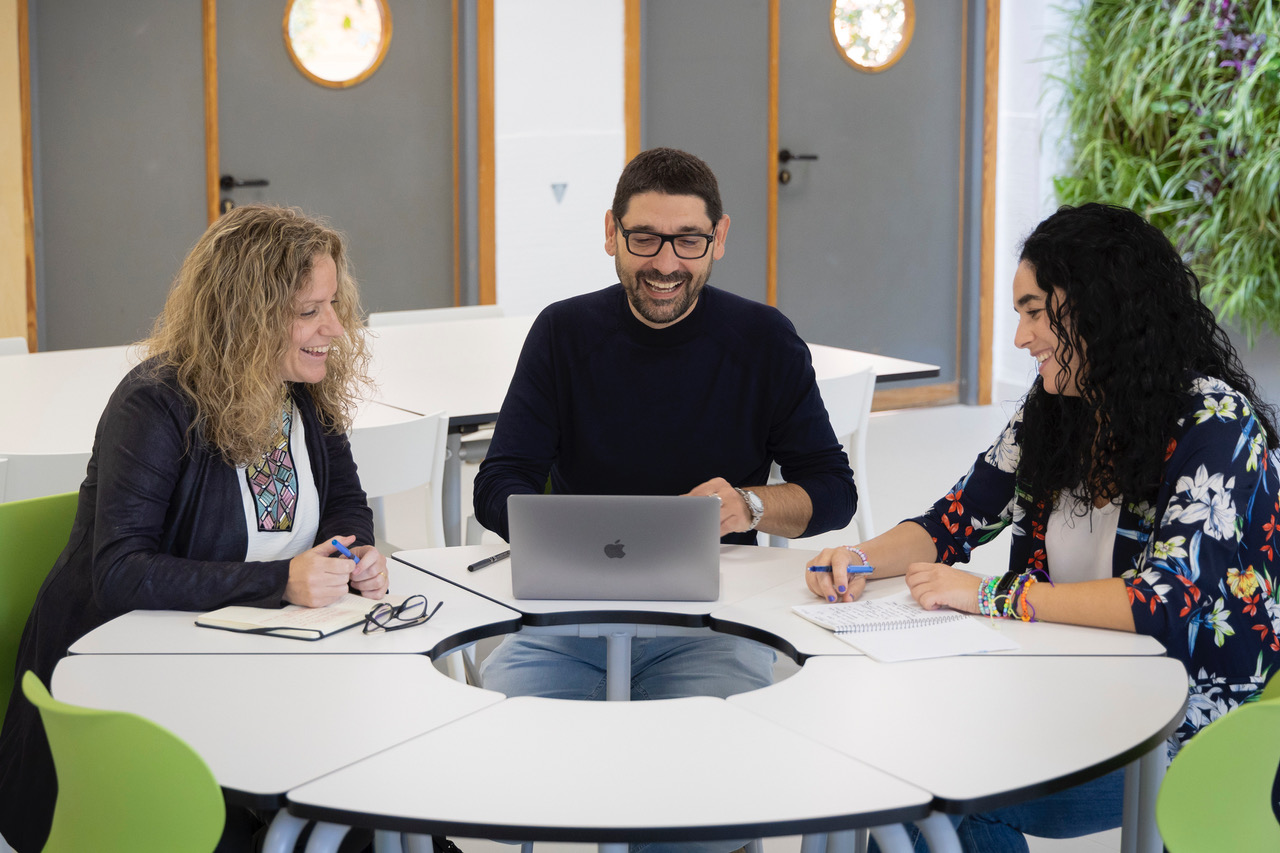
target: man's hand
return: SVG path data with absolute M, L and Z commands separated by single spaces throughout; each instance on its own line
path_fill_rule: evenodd
M 720 533 L 722 537 L 728 533 L 749 531 L 751 525 L 752 515 L 745 501 L 732 485 L 723 478 L 718 477 L 699 485 L 688 492 L 685 496 L 715 496 L 721 500 L 720 525 Z

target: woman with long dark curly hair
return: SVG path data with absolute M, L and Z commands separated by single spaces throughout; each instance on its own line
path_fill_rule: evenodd
M 852 601 L 862 593 L 865 575 L 849 576 L 849 565 L 875 565 L 871 578 L 905 574 L 912 595 L 926 609 L 945 607 L 985 615 L 1103 627 L 1151 635 L 1186 666 L 1189 683 L 1188 713 L 1170 743 L 1171 753 L 1206 724 L 1257 694 L 1280 667 L 1280 604 L 1276 588 L 1280 479 L 1272 452 L 1277 446 L 1274 408 L 1263 402 L 1227 337 L 1199 298 L 1200 283 L 1162 232 L 1128 209 L 1107 204 L 1064 207 L 1042 222 L 1025 241 L 1012 287 L 1018 318 L 1015 343 L 1037 359 L 1039 376 L 1001 436 L 932 510 L 858 546 L 826 550 L 809 565 L 832 565 L 831 573 L 805 572 L 810 589 L 830 601 Z M 1027 851 L 1023 834 L 1068 838 L 1120 825 L 1123 780 L 1118 772 L 1027 804 L 964 818 L 958 830 L 965 851 Z M 985 579 L 952 567 L 1008 526 L 1013 528 L 1009 572 Z

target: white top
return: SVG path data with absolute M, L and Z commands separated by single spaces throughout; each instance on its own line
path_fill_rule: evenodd
M 1077 582 L 1112 578 L 1112 556 L 1120 512 L 1120 504 L 1111 502 L 1100 509 L 1090 505 L 1087 514 L 1081 514 L 1082 499 L 1064 490 L 1053 510 L 1047 524 L 1045 545 L 1054 582 Z
M 296 475 L 297 497 L 292 527 L 289 531 L 263 531 L 259 529 L 255 498 L 249 485 L 246 466 L 237 466 L 237 478 L 241 494 L 247 532 L 246 562 L 251 562 L 290 559 L 313 546 L 318 529 L 320 511 L 318 497 L 308 453 L 303 421 L 294 405 L 288 446 Z

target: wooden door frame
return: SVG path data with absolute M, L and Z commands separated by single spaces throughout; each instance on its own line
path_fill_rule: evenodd
M 1000 0 L 962 0 L 961 65 L 959 100 L 961 107 L 958 210 L 957 267 L 956 366 L 959 371 L 962 355 L 966 226 L 966 177 L 968 169 L 966 137 L 969 48 L 969 10 L 971 2 L 985 2 L 982 133 L 982 151 L 979 298 L 979 327 L 977 393 L 979 405 L 989 405 L 992 397 L 992 366 L 995 186 Z M 777 181 L 780 14 L 781 0 L 769 0 L 768 168 L 766 270 L 766 302 L 777 305 Z M 872 410 L 959 403 L 959 379 L 948 382 L 897 389 L 876 390 Z

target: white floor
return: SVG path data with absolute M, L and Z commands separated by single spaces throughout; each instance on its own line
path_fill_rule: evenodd
M 1012 411 L 1012 404 L 983 407 L 953 406 L 873 414 L 868 434 L 869 501 L 874 507 L 877 530 L 883 531 L 905 518 L 917 515 L 944 494 L 998 435 Z M 1116 853 L 1120 848 L 1120 831 L 1116 830 L 1096 835 L 1066 840 L 1028 838 L 1031 853 Z M 976 551 L 972 565 L 990 573 L 1003 572 L 1008 558 L 1007 536 Z M 514 846 L 480 839 L 454 839 L 466 853 L 512 853 Z M 799 836 L 764 839 L 765 853 L 796 853 L 800 846 Z M 593 853 L 594 845 L 559 843 L 541 843 L 535 846 L 538 853 Z M 842 544 L 852 537 L 834 532 L 805 547 Z M 777 674 L 782 679 L 796 669 L 788 659 L 779 663 Z M 469 493 L 469 483 L 464 482 L 464 492 Z

